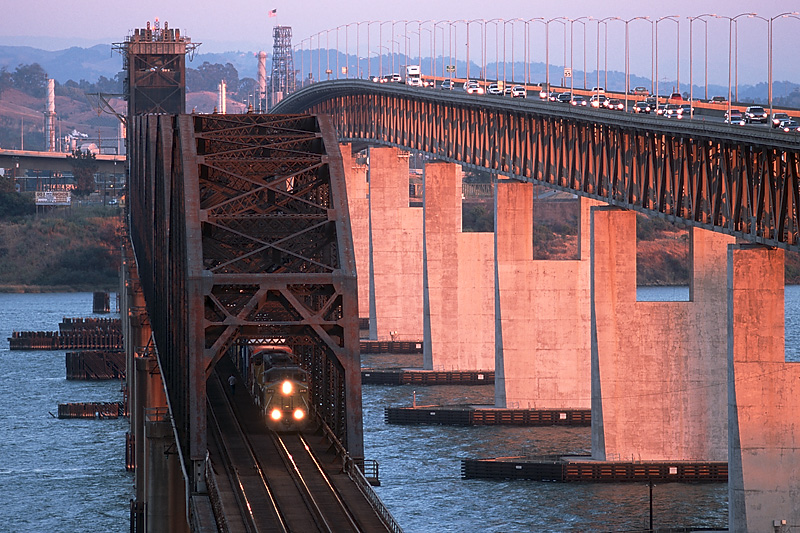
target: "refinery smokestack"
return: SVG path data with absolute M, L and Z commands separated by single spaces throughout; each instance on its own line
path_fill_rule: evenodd
M 45 137 L 47 144 L 47 151 L 54 152 L 56 147 L 56 120 L 55 106 L 54 79 L 47 79 L 47 94 L 45 116 Z
M 266 57 L 267 55 L 265 51 L 260 51 L 258 54 L 258 80 L 259 102 L 258 107 L 262 110 L 262 103 L 266 98 Z
M 220 84 L 218 86 L 218 104 L 217 108 L 218 112 L 222 114 L 226 114 L 226 84 L 225 80 L 221 80 Z

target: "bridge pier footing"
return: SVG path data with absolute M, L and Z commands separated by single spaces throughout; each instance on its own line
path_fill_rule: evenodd
M 438 369 L 470 371 L 477 370 L 490 371 L 494 369 L 494 265 L 493 233 L 462 233 L 462 174 L 460 166 L 451 163 L 437 162 L 425 164 L 424 181 L 424 250 L 423 254 L 424 320 L 423 369 L 428 370 Z
M 357 162 L 352 153 L 352 146 L 348 144 L 340 144 L 340 151 L 342 158 L 347 194 L 347 200 L 357 273 L 359 318 L 370 318 L 370 281 L 369 220 L 369 184 L 367 178 L 367 166 Z
M 649 302 L 636 300 L 636 213 L 609 207 L 595 207 L 592 219 L 592 455 L 595 460 L 690 461 L 727 461 L 726 402 L 726 319 L 725 304 L 726 276 L 724 267 L 728 244 L 733 242 L 733 237 L 696 228 L 690 228 L 691 272 L 690 301 Z
M 800 410 L 800 363 L 785 363 L 784 335 L 784 251 L 757 245 L 735 245 L 728 250 L 728 305 L 729 499 L 729 530 L 736 533 L 751 531 L 788 531 L 800 522 L 800 508 L 797 504 L 800 493 L 800 426 L 797 421 Z
M 568 409 L 588 409 L 590 405 L 590 311 L 589 208 L 599 202 L 584 198 L 580 199 L 578 260 L 534 260 L 533 247 L 534 209 L 532 184 L 502 179 L 496 185 L 495 262 L 496 325 L 495 406 L 501 408 Z

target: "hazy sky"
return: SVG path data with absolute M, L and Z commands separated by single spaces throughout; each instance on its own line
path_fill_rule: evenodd
M 573 2 L 460 0 L 446 2 L 438 0 L 373 1 L 357 0 L 335 2 L 316 0 L 297 1 L 209 0 L 0 0 L 3 23 L 0 29 L 0 44 L 21 44 L 53 49 L 122 41 L 132 30 L 158 18 L 181 30 L 195 41 L 203 43 L 198 52 L 272 50 L 271 28 L 275 23 L 292 27 L 295 44 L 319 31 L 358 21 L 489 19 L 576 17 L 591 16 L 595 19 L 612 16 L 627 18 L 649 16 L 651 20 L 668 15 L 680 15 L 680 54 L 682 83 L 689 80 L 689 23 L 686 17 L 709 13 L 730 16 L 753 11 L 766 18 L 800 9 L 799 0 L 705 0 Z M 767 23 L 761 20 L 742 17 L 738 23 L 739 83 L 756 83 L 767 79 Z M 774 24 L 773 59 L 775 80 L 800 81 L 800 60 L 795 37 L 800 34 L 800 19 L 779 19 Z M 727 84 L 728 60 L 728 20 L 710 20 L 709 25 L 709 70 L 712 83 Z M 651 24 L 643 21 L 630 22 L 631 72 L 650 77 L 651 71 Z M 666 19 L 659 24 L 659 75 L 676 72 L 675 24 Z M 623 69 L 624 48 L 623 44 L 624 24 L 612 21 L 609 25 L 609 68 Z M 563 63 L 563 30 L 560 24 L 550 24 L 550 47 L 551 65 Z M 703 76 L 703 24 L 694 22 L 694 81 Z M 532 61 L 544 61 L 543 25 L 531 24 Z M 586 23 L 587 69 L 594 70 L 596 52 L 596 21 Z M 583 55 L 582 26 L 576 22 L 574 67 L 580 70 Z M 270 19 L 266 13 L 276 8 L 278 16 Z M 517 26 L 517 38 L 521 40 L 521 26 Z M 473 24 L 473 44 L 478 33 Z M 402 31 L 403 24 L 396 24 L 396 31 Z M 479 60 L 474 50 L 470 59 Z M 522 59 L 517 44 L 517 59 Z M 409 23 L 409 32 L 417 26 Z M 431 34 L 423 32 L 428 42 Z M 423 55 L 428 44 L 423 41 Z M 342 32 L 340 46 L 344 48 Z

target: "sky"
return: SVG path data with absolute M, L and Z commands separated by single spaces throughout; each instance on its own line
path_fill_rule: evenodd
M 272 50 L 272 28 L 274 24 L 291 26 L 295 44 L 319 32 L 349 24 L 350 35 L 355 36 L 356 22 L 403 20 L 463 20 L 568 17 L 594 17 L 586 25 L 587 70 L 593 71 L 596 60 L 596 20 L 606 17 L 634 18 L 648 16 L 651 20 L 672 15 L 680 16 L 680 71 L 683 84 L 689 75 L 689 16 L 713 13 L 729 17 L 752 11 L 768 19 L 784 12 L 800 11 L 800 0 L 673 0 L 669 2 L 608 0 L 604 2 L 493 2 L 485 0 L 442 1 L 438 0 L 371 1 L 273 0 L 78 0 L 71 2 L 51 0 L 0 0 L 3 23 L 0 27 L 0 44 L 9 45 L 19 44 L 52 50 L 121 41 L 134 30 L 157 18 L 202 44 L 198 52 Z M 742 16 L 739 20 L 737 43 L 740 84 L 766 82 L 768 53 L 767 22 Z M 800 19 L 783 18 L 775 21 L 773 47 L 774 80 L 800 81 L 800 59 L 795 52 L 796 41 L 787 37 L 800 34 Z M 729 20 L 712 18 L 708 24 L 710 82 L 727 85 Z M 640 20 L 629 23 L 631 73 L 650 77 L 652 70 L 652 24 Z M 664 19 L 658 25 L 659 79 L 665 73 L 677 74 L 676 24 Z M 624 23 L 612 21 L 608 26 L 609 68 L 624 70 Z M 703 24 L 695 22 L 692 60 L 695 79 L 703 76 Z M 560 23 L 550 23 L 550 64 L 563 63 L 563 28 Z M 531 61 L 544 61 L 544 25 L 531 23 Z M 583 55 L 582 24 L 572 24 L 575 31 L 573 64 L 580 71 Z M 472 41 L 479 40 L 477 26 L 473 23 L 471 33 Z M 521 24 L 517 26 L 518 51 L 522 46 Z M 343 42 L 345 28 L 341 27 L 340 38 Z M 394 26 L 399 33 L 403 27 L 401 23 Z M 372 30 L 377 35 L 378 25 L 372 24 Z M 277 17 L 267 17 L 275 8 Z M 409 33 L 417 25 L 409 23 Z M 423 32 L 429 42 L 431 33 Z M 330 36 L 333 45 L 335 31 Z

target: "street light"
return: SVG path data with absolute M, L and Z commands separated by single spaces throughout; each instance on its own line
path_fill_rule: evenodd
M 625 112 L 628 112 L 628 98 L 630 90 L 630 83 L 629 76 L 630 78 L 629 55 L 629 23 L 638 20 L 645 20 L 650 21 L 649 16 L 639 16 L 624 21 L 625 23 Z
M 581 22 L 582 19 L 593 20 L 592 16 L 583 16 L 576 19 L 568 19 L 570 23 L 570 70 L 571 92 L 574 92 L 574 80 L 573 57 L 574 57 L 573 50 L 573 45 L 574 41 L 573 38 L 574 22 L 580 22 L 583 24 L 584 34 L 583 42 L 584 52 L 583 62 L 584 78 L 584 90 L 586 87 L 585 42 L 585 22 Z
M 664 20 L 670 20 L 676 23 L 678 30 L 677 38 L 678 44 L 678 70 L 676 78 L 677 80 L 677 91 L 680 92 L 679 71 L 679 23 L 677 14 L 658 18 L 655 22 L 655 68 L 655 83 L 656 105 L 658 107 L 658 101 L 660 88 L 658 82 L 659 78 L 658 71 L 658 23 Z
M 733 50 L 733 23 L 739 18 L 743 16 L 754 17 L 757 13 L 741 13 L 733 17 L 719 16 L 717 17 L 720 18 L 729 19 L 729 58 L 728 81 L 727 117 L 730 117 L 732 92 L 731 89 L 732 58 Z M 737 49 L 738 47 L 738 41 L 737 43 Z
M 552 89 L 549 80 L 549 23 L 556 21 L 561 23 L 564 28 L 565 43 L 564 48 L 564 67 L 566 64 L 566 26 L 565 17 L 555 17 L 550 19 L 545 22 L 546 30 L 546 81 L 548 88 L 548 93 Z
M 434 22 L 433 27 L 433 41 L 434 53 L 435 55 L 436 41 L 436 29 L 439 24 L 447 24 L 451 21 L 447 20 L 440 21 Z M 442 68 L 441 72 L 442 76 L 440 77 L 445 78 L 444 74 L 445 70 L 444 65 L 444 42 L 442 42 Z M 444 41 L 444 27 L 442 27 L 442 41 Z M 434 61 L 434 71 L 435 69 L 435 59 Z
M 506 49 L 506 25 L 511 22 L 512 26 L 511 54 L 512 69 L 511 70 L 511 82 L 513 86 L 514 80 L 514 52 L 515 22 L 519 21 L 525 23 L 524 19 L 518 18 L 512 18 L 514 19 L 504 20 L 503 24 L 504 26 L 504 40 L 503 44 L 504 52 L 503 56 L 504 58 L 504 68 L 503 85 L 505 88 L 506 78 L 506 59 L 505 55 Z
M 527 84 L 531 83 L 530 69 L 531 57 L 530 49 L 531 45 L 530 30 L 529 22 L 539 22 L 544 24 L 544 17 L 535 17 L 527 20 L 526 23 L 526 31 L 528 35 L 527 40 L 528 41 L 527 48 L 526 71 L 526 80 Z
M 608 85 L 607 77 L 608 73 L 607 62 L 607 52 L 608 28 L 607 23 L 611 20 L 623 20 L 618 17 L 605 17 L 605 18 L 597 20 L 597 33 L 596 44 L 597 52 L 596 50 L 597 58 L 596 60 L 597 64 L 597 78 L 596 87 L 600 87 L 599 78 L 599 38 L 600 24 L 603 23 L 605 28 L 604 65 L 605 75 L 603 89 L 608 89 Z
M 692 48 L 693 34 L 692 25 L 695 20 L 701 20 L 704 24 L 705 46 L 704 44 L 705 64 L 704 70 L 705 72 L 705 95 L 704 99 L 708 101 L 708 31 L 707 20 L 703 17 L 713 17 L 718 18 L 716 14 L 707 13 L 694 17 L 687 17 L 690 22 L 690 102 L 693 101 L 693 55 Z M 691 116 L 693 117 L 694 106 L 691 106 Z
M 773 20 L 780 18 L 797 18 L 800 13 L 796 12 L 788 12 L 777 15 L 769 19 L 768 32 L 768 95 L 770 120 L 773 114 L 773 77 L 772 58 L 773 36 Z

